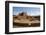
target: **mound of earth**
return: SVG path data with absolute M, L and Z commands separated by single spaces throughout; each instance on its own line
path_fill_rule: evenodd
M 13 16 L 13 21 L 14 25 L 16 23 L 20 24 L 18 23 L 22 24 L 26 24 L 31 25 L 31 23 L 40 23 L 40 16 L 30 16 L 23 12 L 21 13 L 17 14 L 19 15 Z

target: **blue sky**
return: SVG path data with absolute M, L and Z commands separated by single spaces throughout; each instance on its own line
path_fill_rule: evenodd
M 13 15 L 16 15 L 22 12 L 26 12 L 28 14 L 26 15 L 36 16 L 40 15 L 40 8 L 34 7 L 13 7 Z

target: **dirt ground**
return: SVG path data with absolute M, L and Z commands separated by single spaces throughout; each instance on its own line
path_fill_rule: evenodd
M 24 21 L 23 23 L 18 21 L 19 22 L 15 21 L 18 23 L 13 23 L 13 28 L 20 27 L 40 27 L 40 21 L 34 21 L 26 22 Z

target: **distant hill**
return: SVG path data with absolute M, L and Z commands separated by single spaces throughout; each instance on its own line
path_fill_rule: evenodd
M 21 13 L 20 13 L 17 15 L 13 15 L 13 19 L 21 19 L 19 20 L 23 19 L 26 19 L 31 21 L 36 20 L 40 20 L 40 16 L 30 16 L 23 12 Z
M 36 27 L 40 26 L 40 16 L 30 16 L 23 12 L 21 13 L 20 13 L 17 15 L 13 15 L 13 27 Z

